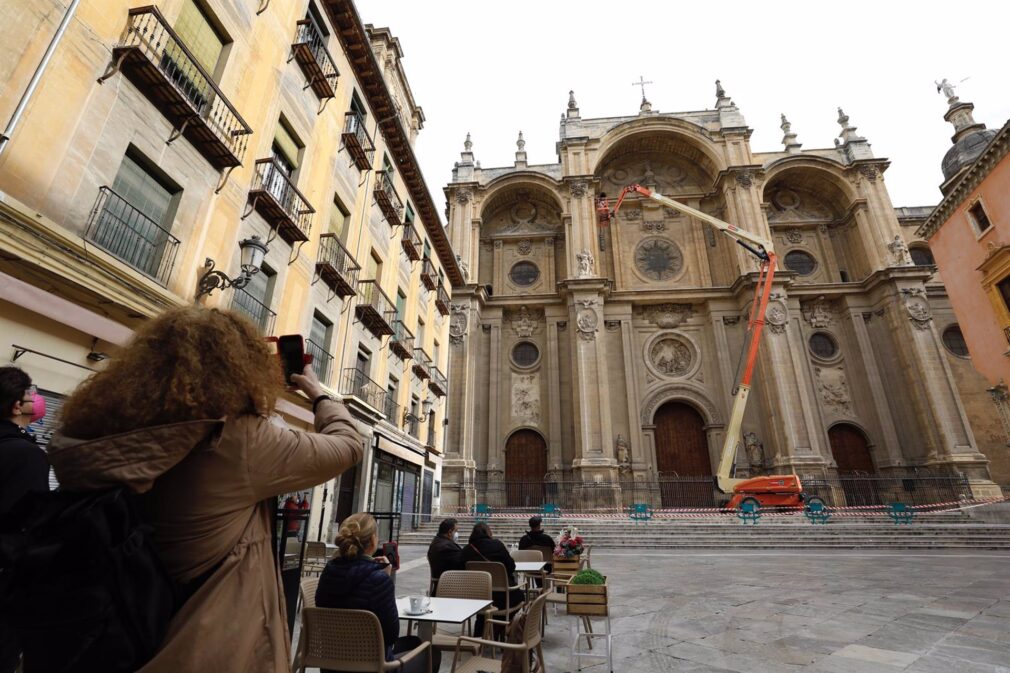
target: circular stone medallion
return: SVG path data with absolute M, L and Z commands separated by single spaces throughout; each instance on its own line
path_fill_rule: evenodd
M 683 255 L 676 243 L 668 239 L 659 237 L 650 237 L 641 241 L 635 249 L 634 262 L 638 271 L 650 280 L 658 281 L 669 280 L 676 276 L 682 269 L 684 262 Z
M 692 350 L 683 340 L 673 337 L 664 337 L 659 339 L 650 347 L 649 354 L 652 366 L 660 373 L 669 376 L 682 376 L 690 370 L 694 359 Z

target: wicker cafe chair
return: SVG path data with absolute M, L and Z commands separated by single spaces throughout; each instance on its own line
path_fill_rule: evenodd
M 535 549 L 527 549 L 525 550 L 514 550 L 510 553 L 513 559 L 518 562 L 538 562 L 543 560 L 542 553 Z
M 456 570 L 443 572 L 436 591 L 436 596 L 442 598 L 456 598 L 463 599 L 492 600 L 492 579 L 490 574 L 483 571 Z M 439 633 L 437 624 L 433 630 L 432 647 L 437 650 L 447 651 L 456 649 L 458 636 L 463 635 L 473 635 L 468 621 L 459 634 L 447 633 Z M 490 615 L 494 610 L 493 606 L 483 611 L 486 617 L 483 637 L 487 637 Z M 478 646 L 469 644 L 464 647 L 476 654 Z
M 427 656 L 427 673 L 431 673 L 431 654 L 430 643 L 426 642 L 388 663 L 385 659 L 385 646 L 380 622 L 374 613 L 363 610 L 305 608 L 302 612 L 302 626 L 306 639 L 304 652 L 293 671 L 297 673 L 303 673 L 307 667 L 366 673 L 382 673 L 401 669 L 404 662 L 420 656 Z
M 301 579 L 299 590 L 299 596 L 301 608 L 303 611 L 307 608 L 316 608 L 315 597 L 319 581 L 318 577 L 310 577 Z M 298 641 L 295 648 L 295 658 L 293 668 L 297 671 L 304 653 L 303 649 L 307 640 L 304 627 L 300 630 Z
M 513 550 L 511 553 L 512 558 L 517 562 L 540 562 L 544 560 L 542 552 L 537 549 L 527 549 L 525 550 Z M 531 592 L 540 592 L 534 580 L 536 576 L 541 579 L 540 586 L 544 584 L 543 580 L 546 574 L 543 570 L 538 573 L 526 573 L 526 585 L 525 589 L 528 597 L 527 600 L 532 600 Z
M 476 561 L 468 561 L 465 569 L 472 571 L 483 571 L 490 574 L 492 581 L 492 592 L 504 592 L 506 608 L 493 610 L 491 615 L 503 617 L 507 620 L 511 619 L 512 614 L 522 606 L 523 602 L 515 606 L 511 606 L 511 591 L 523 589 L 518 585 L 509 585 L 508 574 L 504 564 L 500 562 Z
M 523 632 L 523 643 L 511 643 L 461 636 L 453 660 L 451 673 L 476 673 L 480 671 L 486 671 L 490 673 L 500 673 L 502 669 L 502 661 L 483 655 L 483 648 L 517 651 L 521 653 L 522 673 L 545 673 L 545 663 L 542 648 L 542 623 L 545 612 L 546 594 L 541 594 L 530 604 L 526 614 L 526 621 Z M 461 661 L 460 657 L 467 644 L 479 646 L 482 650 L 480 654 Z M 502 624 L 506 623 L 494 619 L 495 623 Z M 523 613 L 517 613 L 516 619 Z M 535 653 L 535 657 L 530 656 Z
M 306 550 L 302 575 L 312 573 L 319 575 L 325 567 L 328 560 L 326 546 L 324 542 L 317 542 L 311 541 L 306 543 Z

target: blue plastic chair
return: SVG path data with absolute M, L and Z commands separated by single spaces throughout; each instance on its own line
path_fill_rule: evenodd
M 813 524 L 826 524 L 831 516 L 822 501 L 812 501 L 807 503 L 804 512 L 807 519 Z
M 915 512 L 905 504 L 896 502 L 890 504 L 890 509 L 888 514 L 892 520 L 896 525 L 905 524 L 911 524 L 915 514 Z
M 632 521 L 638 523 L 647 523 L 652 517 L 652 511 L 650 507 L 647 503 L 635 503 L 629 506 L 629 516 Z
M 488 522 L 491 514 L 491 506 L 485 503 L 479 503 L 474 506 L 474 516 L 475 522 Z
M 542 507 L 542 518 L 547 519 L 556 519 L 561 517 L 561 509 L 554 503 L 545 503 Z
M 738 516 L 744 525 L 751 523 L 756 525 L 761 517 L 761 506 L 756 500 L 748 499 L 741 502 L 738 513 Z

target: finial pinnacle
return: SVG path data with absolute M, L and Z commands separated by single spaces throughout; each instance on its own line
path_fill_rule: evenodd
M 716 81 L 715 79 L 716 90 L 716 94 L 717 98 L 725 97 L 725 91 L 721 84 L 721 82 L 718 78 Z
M 575 98 L 573 90 L 570 90 L 569 93 L 568 105 L 568 109 L 572 110 L 577 108 L 577 104 Z
M 472 147 L 471 135 L 468 131 L 464 143 L 464 149 L 466 152 L 470 152 Z
M 523 136 L 523 132 L 520 129 L 518 136 L 516 144 L 519 152 L 524 151 L 525 145 L 526 143 Z

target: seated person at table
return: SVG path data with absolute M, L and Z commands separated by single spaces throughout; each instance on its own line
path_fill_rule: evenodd
M 509 586 L 517 586 L 514 574 L 515 570 L 515 562 L 502 542 L 492 537 L 491 532 L 487 524 L 483 523 L 476 523 L 471 533 L 467 547 L 463 548 L 462 559 L 465 567 L 466 562 L 477 561 L 499 562 L 504 564 L 507 573 Z M 519 588 L 510 592 L 509 599 L 510 607 L 514 608 L 522 602 L 524 598 L 523 592 Z M 499 609 L 506 609 L 506 598 L 504 592 L 493 592 L 493 604 Z
M 521 537 L 518 543 L 518 548 L 521 550 L 529 549 L 535 546 L 548 547 L 553 550 L 555 546 L 554 540 L 542 530 L 542 520 L 540 516 L 534 516 L 529 519 L 529 524 L 530 530 Z
M 320 578 L 316 593 L 316 607 L 367 610 L 377 615 L 382 628 L 387 661 L 394 661 L 396 655 L 410 650 L 421 644 L 417 637 L 399 637 L 399 620 L 393 583 L 390 577 L 390 566 L 384 557 L 371 557 L 378 546 L 377 526 L 373 517 L 366 513 L 356 513 L 346 518 L 341 524 L 335 541 L 337 548 L 335 555 L 327 564 Z M 421 655 L 407 663 L 402 670 L 408 673 L 421 673 L 427 670 L 426 655 Z M 440 653 L 432 652 L 432 670 L 437 672 L 440 661 Z
M 430 568 L 430 575 L 432 579 L 432 596 L 437 585 L 437 581 L 444 571 L 451 570 L 461 570 L 465 568 L 462 559 L 462 549 L 458 544 L 457 520 L 449 517 L 440 523 L 437 534 L 430 544 L 427 554 L 427 558 Z

